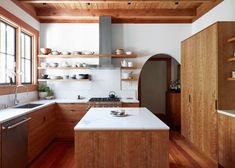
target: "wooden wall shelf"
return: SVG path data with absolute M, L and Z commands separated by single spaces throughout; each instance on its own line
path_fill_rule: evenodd
M 88 70 L 91 68 L 85 67 L 53 67 L 55 68 L 51 67 L 38 67 L 39 70 L 44 70 L 53 69 L 64 70 L 77 69 Z
M 231 78 L 227 78 L 227 80 L 231 81 L 235 81 L 235 78 L 229 77 Z
M 121 69 L 128 70 L 137 69 L 137 67 L 121 67 Z
M 135 54 L 130 55 L 124 54 L 119 54 L 121 55 L 113 54 L 94 54 L 92 55 L 38 55 L 39 58 L 90 58 L 101 57 L 105 57 L 120 58 L 135 58 L 138 56 Z
M 42 82 L 53 81 L 59 81 L 63 82 L 72 81 L 92 81 L 89 79 L 38 79 L 38 82 Z
M 235 61 L 235 57 L 232 57 L 227 60 L 230 62 Z
M 123 81 L 138 81 L 138 78 L 131 78 L 129 79 L 120 79 Z
M 235 37 L 231 37 L 233 38 L 228 39 L 228 43 L 235 43 Z

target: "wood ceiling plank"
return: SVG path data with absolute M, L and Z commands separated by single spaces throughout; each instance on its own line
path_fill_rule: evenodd
M 213 8 L 223 1 L 225 0 L 214 0 L 214 1 L 209 3 L 205 3 L 199 6 L 196 10 L 196 16 L 193 20 L 193 22 L 195 21 L 205 14 Z
M 77 10 L 65 9 L 46 9 L 42 10 L 41 9 L 37 10 L 37 15 L 39 18 L 44 17 L 44 18 L 48 16 L 48 17 L 53 16 L 111 16 L 115 17 L 126 16 L 137 16 L 135 17 L 142 16 L 187 16 L 194 17 L 197 15 L 196 14 L 195 10 L 191 9 L 184 9 L 186 10 L 177 9 L 173 10 L 169 9 L 149 9 L 145 10 L 133 9 L 98 9 L 100 10 L 92 9 Z
M 18 1 L 26 3 L 128 3 L 130 0 L 18 0 Z M 176 2 L 176 0 L 131 0 L 133 2 L 149 2 L 153 3 L 164 2 Z M 177 2 L 213 2 L 213 0 L 177 0 Z
M 16 5 L 22 9 L 35 19 L 39 21 L 38 17 L 37 17 L 35 8 L 29 4 L 20 3 L 18 0 L 11 0 L 12 2 L 16 4 Z

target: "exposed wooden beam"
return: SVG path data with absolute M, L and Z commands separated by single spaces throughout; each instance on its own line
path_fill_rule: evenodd
M 80 16 L 94 16 L 92 17 L 99 16 L 104 16 L 123 17 L 152 17 L 195 17 L 197 12 L 193 9 L 85 9 L 81 10 L 61 9 L 38 9 L 37 12 L 37 16 L 40 18 L 44 18 L 48 17 L 48 18 L 52 17 L 56 17 L 60 16 L 64 17 L 69 16 L 67 17 Z
M 214 0 L 19 0 L 20 2 L 29 3 L 120 3 L 137 2 L 155 3 L 164 2 L 211 2 Z
M 39 20 L 36 14 L 36 9 L 35 11 L 34 7 L 29 4 L 21 3 L 17 0 L 10 0 L 17 5 L 19 7 L 30 15 L 35 19 L 39 21 Z
M 214 0 L 213 2 L 209 3 L 205 3 L 199 6 L 196 10 L 196 17 L 194 17 L 193 22 L 195 21 L 205 14 L 216 6 L 220 3 L 224 1 L 225 0 Z

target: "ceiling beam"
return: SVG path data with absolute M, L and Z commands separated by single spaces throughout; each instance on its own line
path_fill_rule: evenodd
M 193 9 L 86 9 L 78 10 L 72 9 L 74 10 L 68 9 L 38 9 L 37 12 L 37 16 L 40 18 L 44 18 L 49 17 L 47 18 L 54 17 L 59 17 L 59 16 L 63 17 L 86 16 L 90 16 L 94 17 L 101 16 L 124 17 L 174 17 L 186 17 L 191 18 L 196 16 L 196 11 Z
M 209 2 L 213 2 L 213 0 L 18 0 L 18 1 L 26 3 L 125 3 L 132 2 L 151 3 L 168 2 L 174 2 L 172 3 L 179 2 L 202 2 L 200 3 Z
M 193 20 L 193 22 L 200 18 L 201 17 L 216 6 L 220 3 L 224 1 L 225 0 L 214 0 L 213 3 L 207 3 L 203 4 L 196 9 L 196 16 Z

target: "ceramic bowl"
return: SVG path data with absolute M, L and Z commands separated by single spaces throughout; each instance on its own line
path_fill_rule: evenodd
M 49 48 L 41 48 L 40 50 L 41 54 L 45 55 L 49 55 L 47 54 L 51 53 L 51 49 Z

